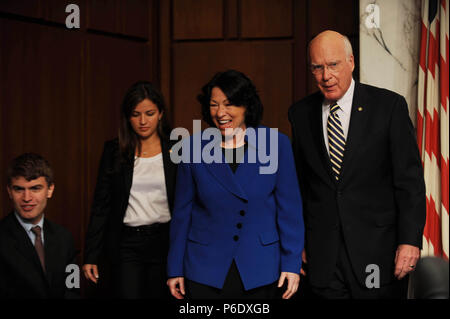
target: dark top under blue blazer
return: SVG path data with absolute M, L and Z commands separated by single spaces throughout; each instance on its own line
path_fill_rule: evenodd
M 270 128 L 259 126 L 255 139 L 246 137 L 248 147 L 243 159 L 235 173 L 225 161 L 221 150 L 222 163 L 205 163 L 202 158 L 201 163 L 179 163 L 174 209 L 171 222 L 170 245 L 168 260 L 168 277 L 185 277 L 196 282 L 218 288 L 222 288 L 229 269 L 234 259 L 246 290 L 269 284 L 277 280 L 282 272 L 300 273 L 304 238 L 304 229 L 302 213 L 302 203 L 295 168 L 291 144 L 287 136 L 273 130 L 276 141 L 270 141 Z M 256 161 L 252 161 L 251 155 L 263 150 L 262 145 L 267 145 L 265 154 L 269 154 L 270 142 L 274 149 L 273 153 L 278 161 L 278 168 L 273 174 L 261 174 L 260 168 L 267 165 L 262 157 L 256 156 Z M 184 147 L 191 147 L 191 160 L 194 155 L 192 151 L 194 136 L 184 140 Z M 201 141 L 201 150 L 211 147 L 210 141 Z

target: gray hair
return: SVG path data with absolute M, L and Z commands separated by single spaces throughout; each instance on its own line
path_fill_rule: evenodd
M 351 58 L 349 57 L 353 55 L 353 53 L 352 46 L 350 41 L 347 36 L 343 35 L 344 45 L 345 50 L 347 58 Z

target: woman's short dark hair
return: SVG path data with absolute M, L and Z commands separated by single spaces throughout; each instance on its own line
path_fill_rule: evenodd
M 147 81 L 138 81 L 129 88 L 125 95 L 121 106 L 119 130 L 119 145 L 121 154 L 124 159 L 128 159 L 134 156 L 136 148 L 140 154 L 141 144 L 139 137 L 133 129 L 131 125 L 130 120 L 132 113 L 138 104 L 147 98 L 156 105 L 162 116 L 158 126 L 158 133 L 161 139 L 167 137 L 170 133 L 170 127 L 167 120 L 167 112 L 163 96 L 157 88 L 151 83 Z
M 203 120 L 211 126 L 215 126 L 210 114 L 210 102 L 212 89 L 216 87 L 220 88 L 227 97 L 230 103 L 236 106 L 242 106 L 246 108 L 245 117 L 245 123 L 247 127 L 257 127 L 261 121 L 263 113 L 263 106 L 256 89 L 251 80 L 244 74 L 235 70 L 226 70 L 228 71 L 216 73 L 214 77 L 202 88 L 202 92 L 197 98 L 201 105 Z
M 25 153 L 12 160 L 8 167 L 6 171 L 7 185 L 10 187 L 12 184 L 12 179 L 15 178 L 22 177 L 26 179 L 24 180 L 31 181 L 37 179 L 40 177 L 44 177 L 49 187 L 54 184 L 54 176 L 53 171 L 50 165 L 47 160 L 38 154 L 32 153 Z

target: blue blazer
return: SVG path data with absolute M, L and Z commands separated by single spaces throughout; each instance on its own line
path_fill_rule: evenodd
M 192 163 L 194 137 L 186 138 L 184 147 L 191 147 L 190 163 L 179 163 L 174 208 L 171 222 L 170 237 L 170 247 L 168 257 L 168 277 L 184 277 L 199 283 L 221 289 L 234 259 L 246 290 L 269 284 L 277 280 L 282 272 L 300 273 L 302 253 L 304 242 L 304 230 L 301 199 L 290 140 L 284 135 L 272 130 L 278 142 L 273 154 L 278 160 L 278 167 L 273 174 L 261 174 L 260 168 L 268 165 L 257 153 L 264 150 L 262 146 L 265 142 L 267 146 L 265 154 L 269 154 L 270 146 L 270 128 L 259 126 L 255 138 L 245 137 L 248 147 L 243 159 L 234 174 L 222 155 L 222 163 L 205 163 L 202 158 L 201 163 Z M 208 145 L 208 150 L 211 145 L 210 141 L 201 141 L 202 151 Z M 256 154 L 256 162 L 252 159 L 252 154 Z

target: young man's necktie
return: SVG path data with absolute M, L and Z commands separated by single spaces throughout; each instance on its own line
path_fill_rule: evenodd
M 35 235 L 36 236 L 34 245 L 40 260 L 42 267 L 45 273 L 45 257 L 44 248 L 41 235 L 41 227 L 39 226 L 34 226 L 31 230 Z

